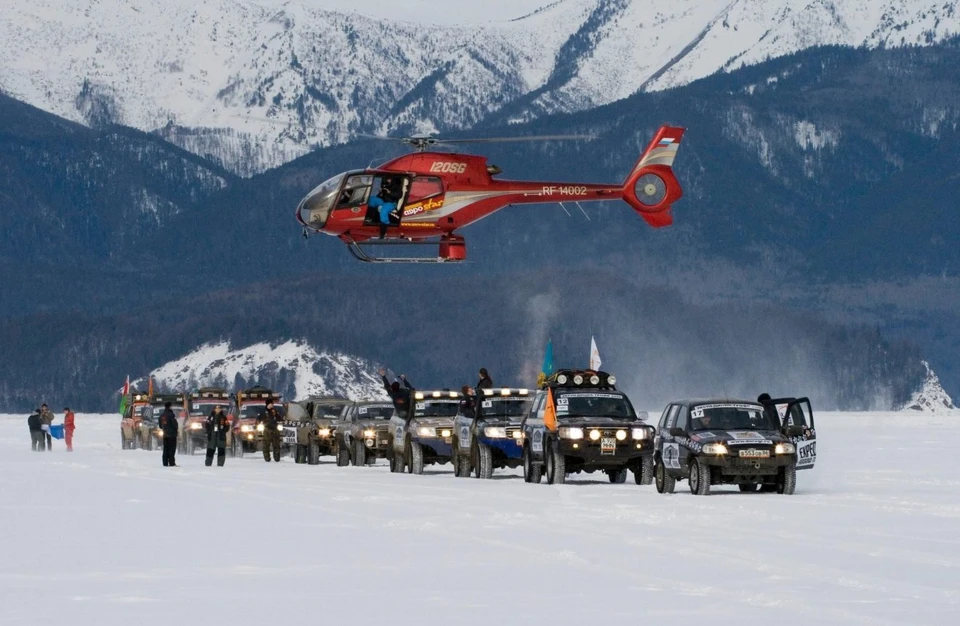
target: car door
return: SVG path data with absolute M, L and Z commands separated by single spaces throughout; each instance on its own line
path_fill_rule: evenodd
M 814 418 L 811 403 L 807 397 L 796 399 L 790 399 L 785 403 L 774 400 L 781 420 L 781 428 L 788 433 L 796 448 L 798 470 L 812 469 L 815 465 L 817 454 L 817 445 Z
M 671 404 L 666 416 L 664 425 L 661 458 L 664 468 L 674 474 L 680 472 L 682 467 L 681 457 L 684 449 L 675 439 L 671 431 L 677 424 L 677 418 L 680 412 L 681 405 L 677 404 Z

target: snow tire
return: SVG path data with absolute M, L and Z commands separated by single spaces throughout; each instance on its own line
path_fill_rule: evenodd
M 690 466 L 690 471 L 688 480 L 691 493 L 694 495 L 698 495 L 702 496 L 709 495 L 711 483 L 711 471 L 709 466 L 701 463 L 700 459 L 694 459 Z
M 416 442 L 409 442 L 409 473 L 418 475 L 422 475 L 424 470 L 424 458 L 422 445 Z
M 676 479 L 668 474 L 662 461 L 658 460 L 656 463 L 654 472 L 657 491 L 662 494 L 670 494 L 674 493 L 676 483 Z
M 477 448 L 477 478 L 482 479 L 491 479 L 494 471 L 493 464 L 493 455 L 490 447 L 482 443 L 478 443 Z
M 782 468 L 779 473 L 777 487 L 777 493 L 784 495 L 794 495 L 796 486 L 796 465 L 790 465 Z
M 637 470 L 634 471 L 634 480 L 637 485 L 650 485 L 654 479 L 654 460 L 652 454 L 651 456 L 642 457 L 642 458 Z
M 546 465 L 547 483 L 555 485 L 564 484 L 566 476 L 565 461 L 565 456 L 557 449 L 555 445 L 551 444 L 546 454 Z
M 532 462 L 530 450 L 525 448 L 523 455 L 523 468 L 524 480 L 525 482 L 537 484 L 541 482 L 542 474 L 542 466 Z
M 358 467 L 367 465 L 367 451 L 364 442 L 357 437 L 354 441 L 353 465 Z

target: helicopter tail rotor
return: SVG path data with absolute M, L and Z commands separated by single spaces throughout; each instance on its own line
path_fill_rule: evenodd
M 671 204 L 682 197 L 682 190 L 672 170 L 672 166 L 684 133 L 685 128 L 663 126 L 658 131 L 626 179 L 622 189 L 623 199 L 651 226 L 657 228 L 671 225 L 673 220 L 670 212 Z

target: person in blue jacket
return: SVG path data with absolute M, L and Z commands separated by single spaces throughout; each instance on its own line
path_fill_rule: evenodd
M 371 208 L 375 208 L 378 212 L 380 227 L 379 239 L 384 239 L 387 227 L 391 224 L 390 218 L 392 213 L 396 214 L 398 202 L 402 193 L 399 187 L 399 180 L 392 178 L 383 178 L 381 184 L 380 190 L 377 195 L 371 198 L 368 203 Z

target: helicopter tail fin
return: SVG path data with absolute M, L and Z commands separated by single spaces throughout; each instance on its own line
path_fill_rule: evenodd
M 682 189 L 672 170 L 672 166 L 684 133 L 686 129 L 679 127 L 662 126 L 647 147 L 626 179 L 622 191 L 624 200 L 651 226 L 657 228 L 671 225 L 673 220 L 670 212 L 671 204 L 682 197 Z

